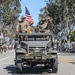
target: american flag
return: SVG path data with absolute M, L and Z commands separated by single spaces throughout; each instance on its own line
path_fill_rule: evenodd
M 33 21 L 33 20 L 32 16 L 31 16 L 29 11 L 28 11 L 27 7 L 25 7 L 26 15 L 25 14 L 26 18 L 26 21 L 31 22 L 35 23 Z

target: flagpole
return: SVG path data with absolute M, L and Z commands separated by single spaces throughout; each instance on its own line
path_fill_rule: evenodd
M 26 5 L 25 7 L 25 15 L 26 13 Z

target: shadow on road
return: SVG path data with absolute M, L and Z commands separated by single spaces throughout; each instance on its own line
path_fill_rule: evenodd
M 75 60 L 70 60 L 72 61 L 68 63 L 70 63 L 75 65 Z
M 52 73 L 47 70 L 49 69 L 46 69 L 42 66 L 38 66 L 31 68 L 27 66 L 26 65 L 23 69 L 22 75 L 23 74 L 48 74 Z M 16 67 L 14 65 L 10 65 L 5 68 L 3 69 L 7 70 L 8 74 L 13 74 L 17 75 L 16 71 Z

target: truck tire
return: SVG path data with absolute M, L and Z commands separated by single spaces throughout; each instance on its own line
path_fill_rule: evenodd
M 54 63 L 53 64 L 52 71 L 53 73 L 57 73 L 58 71 L 58 59 L 55 59 Z
M 45 64 L 44 67 L 46 69 L 50 68 L 49 67 L 49 66 Z
M 17 71 L 17 73 L 22 73 L 22 68 L 23 70 L 22 65 L 22 64 L 18 62 L 16 65 Z

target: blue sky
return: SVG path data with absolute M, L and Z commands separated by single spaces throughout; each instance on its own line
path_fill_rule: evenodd
M 21 5 L 22 13 L 20 13 L 20 18 L 21 16 L 21 15 L 25 15 L 25 5 L 27 7 L 34 21 L 34 25 L 33 23 L 34 26 L 37 25 L 38 21 L 38 17 L 40 16 L 38 16 L 40 12 L 40 9 L 45 6 L 46 6 L 46 2 L 43 0 L 21 0 Z

